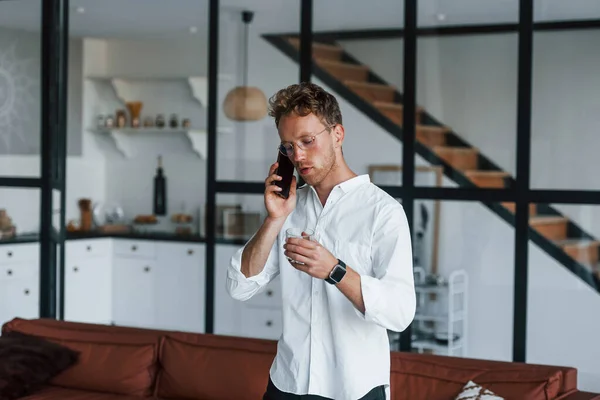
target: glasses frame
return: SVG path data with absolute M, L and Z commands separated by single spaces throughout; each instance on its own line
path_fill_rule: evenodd
M 289 154 L 283 143 L 278 144 L 278 150 L 281 154 L 290 158 L 292 157 L 295 151 L 296 146 L 302 150 L 306 150 L 304 146 L 297 141 L 295 142 L 290 142 L 291 146 L 292 146 L 291 151 Z M 321 131 L 317 133 L 310 135 L 303 136 L 303 138 L 310 138 L 311 140 L 310 144 L 314 143 L 316 137 L 326 131 L 330 130 L 338 124 L 332 124 L 334 125 L 327 126 Z

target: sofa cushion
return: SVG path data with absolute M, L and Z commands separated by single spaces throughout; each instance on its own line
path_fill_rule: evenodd
M 450 399 L 456 396 L 467 382 L 474 381 L 497 393 L 500 397 L 511 398 L 517 398 L 521 400 L 540 399 L 553 399 L 561 392 L 563 373 L 561 369 L 549 367 L 497 362 L 482 363 L 477 360 L 461 359 L 452 357 L 430 356 L 419 354 L 396 353 L 392 355 L 391 391 L 397 399 L 408 398 L 418 400 L 422 399 L 445 398 Z
M 139 400 L 141 397 L 106 393 L 71 389 L 49 386 L 31 395 L 18 400 L 96 400 Z M 145 398 L 149 400 L 154 398 Z
M 188 343 L 172 337 L 164 337 L 161 347 L 159 359 L 162 367 L 158 378 L 156 396 L 162 398 L 188 398 L 208 400 L 220 400 L 226 398 L 241 400 L 252 400 L 261 399 L 265 391 L 269 377 L 269 371 L 275 355 L 273 346 L 264 346 L 260 343 L 249 343 L 233 338 L 218 338 L 207 335 L 207 340 L 202 343 Z
M 154 383 L 158 367 L 157 362 L 160 339 L 152 333 L 103 330 L 100 326 L 54 321 L 24 320 L 18 319 L 5 324 L 3 328 L 4 332 L 21 332 L 37 336 L 65 346 L 80 352 L 80 359 L 72 368 L 57 376 L 49 383 L 62 387 L 136 396 L 149 396 L 154 390 Z
M 63 372 L 50 381 L 51 385 L 110 393 L 139 396 L 148 396 L 152 391 L 157 349 L 155 344 L 141 344 L 103 343 L 87 341 L 65 340 L 58 340 L 57 342 L 72 349 L 77 350 L 80 354 L 78 363 L 70 369 Z
M 0 337 L 0 400 L 10 400 L 19 398 L 37 391 L 52 378 L 72 365 L 77 361 L 77 352 L 65 347 L 31 336 L 15 332 L 10 332 Z

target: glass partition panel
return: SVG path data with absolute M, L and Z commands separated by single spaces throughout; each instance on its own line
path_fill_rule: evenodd
M 0 325 L 16 317 L 27 318 L 35 318 L 39 317 L 40 258 L 39 243 L 40 217 L 40 189 L 24 189 L 0 188 Z
M 600 91 L 600 82 L 597 78 L 597 72 L 600 65 L 600 55 L 597 49 L 597 44 L 600 39 L 600 29 L 535 31 L 533 51 L 532 112 L 531 166 L 531 187 L 535 189 L 598 190 L 600 183 L 596 171 L 600 163 L 595 150 L 600 144 L 598 134 Z
M 41 107 L 41 39 L 40 35 L 41 19 L 41 0 L 0 1 L 0 176 L 40 177 L 41 134 L 40 129 Z
M 444 177 L 440 186 L 452 187 L 508 188 L 513 185 L 516 171 L 516 145 L 518 38 L 515 27 L 506 31 L 494 31 L 494 27 L 501 24 L 517 24 L 519 15 L 518 0 L 499 2 L 490 1 L 474 2 L 460 1 L 451 3 L 420 2 L 417 46 L 416 113 L 416 144 L 415 165 L 420 166 L 436 166 L 442 168 Z M 418 186 L 436 186 L 436 181 L 422 182 L 416 174 L 414 183 Z M 445 27 L 447 31 L 433 32 L 432 27 Z
M 531 219 L 529 254 L 529 279 L 527 335 L 527 361 L 531 363 L 572 366 L 578 370 L 578 390 L 600 392 L 600 374 L 595 361 L 600 355 L 600 349 L 597 345 L 597 335 L 600 325 L 595 315 L 600 306 L 600 266 L 599 262 L 600 214 L 600 205 L 536 204 L 531 206 L 535 212 Z
M 473 202 L 415 199 L 412 239 L 417 302 L 417 313 L 411 329 L 413 352 L 465 357 L 510 361 L 512 357 L 513 316 L 514 228 L 505 218 L 507 213 L 498 213 L 479 202 Z M 398 349 L 399 334 L 390 332 L 392 348 Z
M 243 8 L 221 5 L 220 12 L 219 51 L 218 129 L 217 136 L 217 180 L 262 182 L 267 177 L 270 165 L 276 161 L 278 155 L 277 148 L 280 142 L 274 120 L 267 114 L 269 98 L 279 90 L 299 81 L 299 20 L 300 1 L 273 0 L 268 2 L 268 6 Z

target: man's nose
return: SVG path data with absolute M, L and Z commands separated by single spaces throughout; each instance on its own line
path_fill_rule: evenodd
M 304 160 L 306 154 L 304 150 L 296 146 L 297 147 L 294 147 L 293 157 L 293 161 L 297 163 L 298 162 Z

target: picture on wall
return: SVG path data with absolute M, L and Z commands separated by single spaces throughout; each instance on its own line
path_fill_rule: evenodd
M 415 199 L 414 206 L 414 216 L 412 237 L 413 243 L 413 259 L 415 267 L 421 267 L 431 274 L 437 274 L 437 261 L 439 234 L 440 206 L 439 200 L 423 199 Z M 402 165 L 386 165 L 370 165 L 368 173 L 372 182 L 377 185 L 386 186 L 402 186 Z M 425 166 L 415 166 L 415 186 L 434 187 L 440 187 L 442 183 L 442 171 L 441 167 Z

